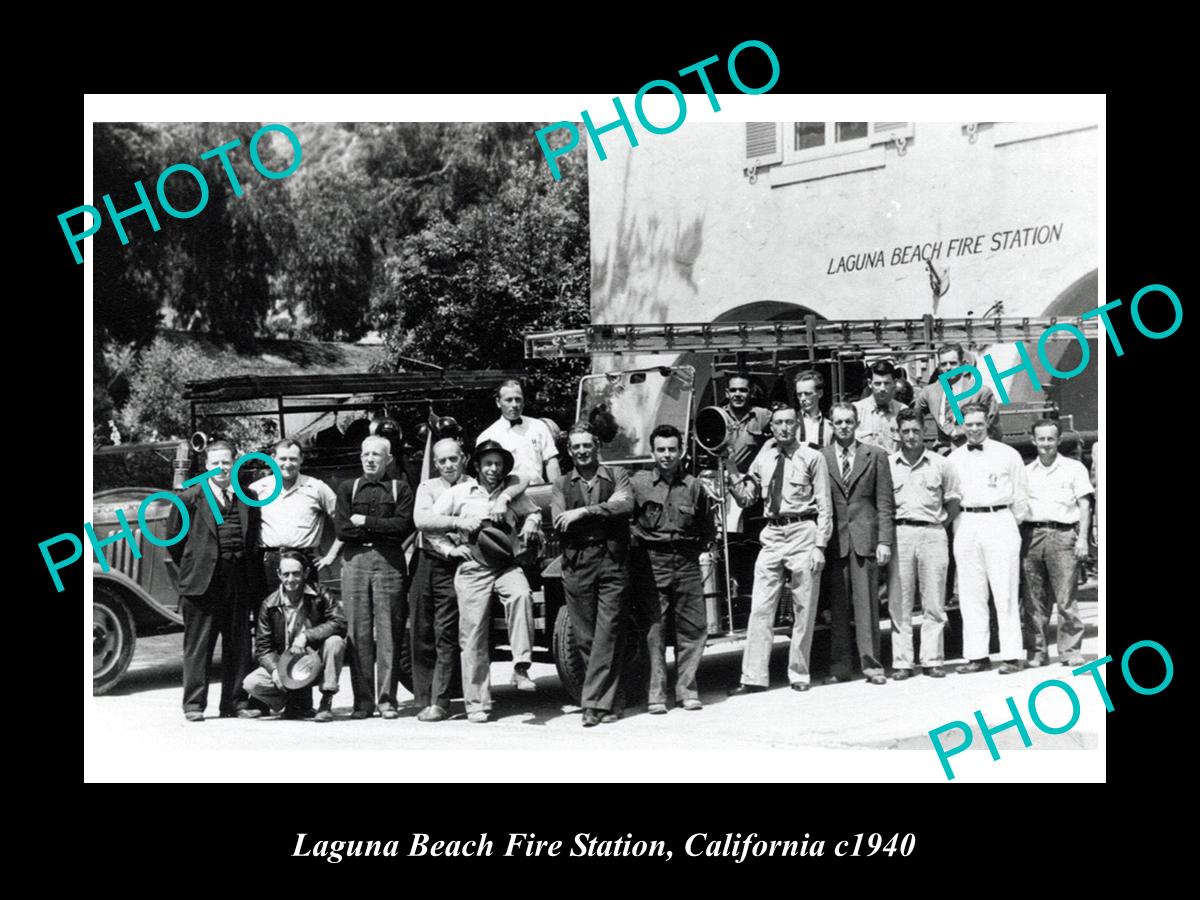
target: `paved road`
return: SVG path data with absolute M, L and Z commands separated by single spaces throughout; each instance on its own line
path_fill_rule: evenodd
M 953 719 L 970 720 L 974 709 L 996 712 L 990 723 L 1003 722 L 1004 696 L 1012 695 L 1022 707 L 1032 687 L 1048 678 L 1071 678 L 1057 665 L 1000 678 L 995 671 L 935 680 L 922 676 L 881 688 L 862 681 L 815 688 L 801 695 L 786 686 L 786 642 L 778 641 L 772 657 L 773 686 L 761 695 L 729 699 L 724 694 L 739 681 L 741 646 L 718 645 L 708 648 L 699 675 L 704 710 L 693 713 L 674 708 L 667 716 L 651 716 L 637 709 L 617 724 L 581 729 L 580 710 L 563 699 L 553 665 L 535 664 L 531 671 L 540 692 L 522 695 L 507 684 L 512 665 L 498 662 L 492 668 L 496 709 L 487 727 L 468 723 L 461 714 L 444 723 L 417 723 L 412 703 L 405 704 L 400 720 L 350 721 L 349 673 L 344 671 L 335 709 L 338 721 L 321 725 L 308 721 L 210 719 L 202 724 L 186 723 L 181 712 L 180 635 L 141 640 L 128 676 L 111 694 L 91 699 L 89 747 L 155 753 L 174 749 L 205 750 L 284 748 L 454 750 L 660 750 L 664 748 L 730 751 L 781 748 L 850 748 L 919 749 L 931 753 L 927 731 Z M 1035 732 L 1037 749 L 1095 749 L 1103 709 L 1087 679 L 1076 679 L 1084 712 L 1077 727 L 1058 737 Z M 1097 657 L 1096 604 L 1094 590 L 1080 606 L 1087 626 L 1084 649 L 1087 660 Z M 1009 729 L 994 738 L 1001 749 L 1021 747 L 1016 729 Z M 1069 712 L 1058 713 L 1049 695 L 1043 716 L 1051 724 L 1063 723 Z M 209 715 L 215 715 L 220 683 L 210 685 Z M 980 735 L 971 754 L 986 755 Z

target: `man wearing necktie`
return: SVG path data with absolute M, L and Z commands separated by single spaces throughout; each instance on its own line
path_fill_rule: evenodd
M 988 438 L 988 408 L 983 404 L 968 403 L 962 410 L 967 442 L 946 457 L 959 476 L 962 496 L 961 513 L 952 520 L 954 557 L 958 568 L 958 581 L 966 662 L 956 670 L 962 675 L 989 669 L 990 626 L 988 608 L 989 587 L 996 607 L 1002 663 L 999 674 L 1019 672 L 1024 654 L 1019 604 L 1020 538 L 1018 523 L 1029 517 L 1027 472 L 1020 454 L 1013 448 Z
M 856 437 L 858 441 L 878 447 L 889 454 L 896 452 L 899 446 L 897 431 L 896 414 L 907 406 L 895 399 L 896 386 L 895 367 L 891 361 L 879 360 L 870 366 L 870 378 L 871 395 L 854 403 L 859 421 Z
M 786 403 L 777 403 L 772 406 L 771 428 L 776 441 L 764 449 L 751 465 L 745 477 L 730 484 L 730 492 L 743 509 L 758 500 L 766 488 L 765 509 L 766 523 L 760 535 L 761 547 L 755 566 L 751 608 L 740 686 L 729 694 L 733 696 L 765 691 L 769 682 L 769 663 L 776 610 L 783 587 L 785 570 L 789 573 L 794 615 L 787 677 L 793 690 L 809 690 L 809 658 L 819 592 L 819 574 L 825 562 L 825 550 L 832 528 L 827 466 L 823 455 L 797 440 L 797 411 Z
M 834 521 L 828 564 L 831 593 L 832 632 L 832 664 L 827 684 L 850 680 L 854 662 L 850 645 L 850 611 L 853 604 L 857 650 L 863 675 L 873 684 L 887 684 L 881 659 L 877 567 L 889 563 L 894 536 L 894 496 L 888 455 L 877 447 L 858 442 L 855 436 L 858 427 L 857 410 L 851 403 L 836 403 L 831 410 L 834 443 L 822 451 L 826 464 L 833 474 L 831 494 Z
M 939 348 L 937 369 L 932 381 L 917 394 L 915 409 L 923 418 L 932 417 L 937 425 L 937 441 L 942 453 L 949 452 L 950 448 L 962 446 L 967 439 L 965 424 L 957 421 L 954 416 L 954 412 L 938 377 L 963 365 L 965 354 L 960 344 L 949 344 Z M 1001 440 L 998 403 L 994 394 L 985 383 L 972 398 L 971 402 L 983 405 L 987 412 L 988 430 L 993 440 Z M 973 377 L 967 372 L 950 379 L 956 395 L 962 395 Z
M 232 485 L 234 449 L 227 441 L 215 441 L 206 448 L 206 471 L 218 470 L 215 475 L 186 489 L 179 495 L 188 513 L 187 539 L 171 545 L 168 551 L 177 568 L 177 585 L 184 624 L 183 653 L 183 708 L 187 721 L 202 722 L 207 702 L 207 673 L 219 635 L 222 643 L 221 717 L 254 717 L 262 713 L 252 708 L 242 682 L 253 668 L 250 611 L 257 598 L 251 593 L 251 563 L 257 546 L 259 522 L 258 508 L 245 504 Z M 180 534 L 183 523 L 179 506 L 172 504 L 166 535 Z

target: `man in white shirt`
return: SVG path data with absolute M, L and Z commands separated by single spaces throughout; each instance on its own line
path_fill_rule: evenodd
M 523 416 L 524 402 L 523 391 L 519 381 L 509 379 L 498 388 L 496 402 L 501 414 L 500 418 L 481 433 L 476 440 L 476 447 L 486 441 L 495 441 L 511 453 L 514 459 L 514 471 L 531 484 L 553 483 L 561 474 L 556 443 L 548 426 L 539 419 Z
M 989 656 L 990 628 L 988 609 L 989 585 L 996 606 L 1002 663 L 998 672 L 1004 676 L 1021 670 L 1023 653 L 1019 600 L 1020 538 L 1018 523 L 1028 518 L 1028 481 L 1024 463 L 1016 449 L 988 438 L 989 410 L 985 404 L 968 403 L 962 410 L 966 442 L 947 456 L 959 477 L 962 495 L 961 514 L 953 519 L 954 549 L 963 626 L 964 655 L 968 660 L 956 670 L 963 675 L 991 668 Z
M 506 479 L 513 466 L 513 455 L 496 441 L 478 443 L 473 454 L 480 482 L 460 483 L 446 490 L 434 505 L 433 516 L 454 517 L 452 527 L 468 536 L 468 542 L 449 550 L 448 557 L 461 560 L 453 581 L 458 600 L 459 630 L 465 704 L 470 722 L 486 722 L 492 705 L 489 673 L 490 601 L 494 591 L 504 607 L 513 662 L 512 683 L 521 691 L 537 690 L 527 671 L 532 661 L 533 623 L 531 590 L 519 561 L 523 553 L 541 540 L 541 511 L 524 493 L 513 499 L 502 516 L 493 513 L 494 501 L 506 488 Z M 487 519 L 511 535 L 510 552 L 498 559 L 490 542 L 481 543 L 481 527 Z
M 1087 471 L 1082 463 L 1058 454 L 1062 428 L 1056 419 L 1040 419 L 1031 429 L 1039 458 L 1026 466 L 1029 489 L 1029 519 L 1022 524 L 1022 623 L 1029 666 L 1039 666 L 1048 663 L 1048 629 L 1051 609 L 1058 605 L 1058 656 L 1061 664 L 1074 667 L 1084 663 L 1081 651 L 1084 627 L 1077 605 L 1077 565 L 1087 558 L 1089 550 L 1087 538 L 1090 520 L 1090 497 L 1094 490 Z
M 895 367 L 889 360 L 879 360 L 870 367 L 871 377 L 870 381 L 871 395 L 854 403 L 858 416 L 857 440 L 880 448 L 890 454 L 897 452 L 899 445 L 896 418 L 897 412 L 908 407 L 895 399 L 896 386 Z
M 278 574 L 281 553 L 294 549 L 306 559 L 309 583 L 316 584 L 318 571 L 335 562 L 343 543 L 335 537 L 328 552 L 321 556 L 319 551 L 327 526 L 332 532 L 336 501 L 336 494 L 325 482 L 301 473 L 302 451 L 298 442 L 286 437 L 276 443 L 273 454 L 283 477 L 283 488 L 275 499 L 261 508 L 261 545 L 263 549 L 262 565 L 266 594 L 274 592 L 280 585 Z M 271 496 L 276 487 L 274 474 L 268 474 L 249 485 L 250 493 L 261 501 Z

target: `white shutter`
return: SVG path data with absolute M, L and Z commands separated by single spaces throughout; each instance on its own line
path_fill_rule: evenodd
M 760 167 L 782 163 L 782 125 L 778 123 L 746 123 L 745 161 L 748 168 L 752 166 Z

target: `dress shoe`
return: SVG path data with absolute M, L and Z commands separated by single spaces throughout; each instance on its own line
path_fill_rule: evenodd
M 185 711 L 185 719 L 189 722 L 200 722 L 204 720 L 204 714 L 200 711 Z
M 519 690 L 529 692 L 536 691 L 536 684 L 528 675 L 526 669 L 523 668 L 519 669 L 514 669 L 510 682 Z
M 790 684 L 790 689 L 799 692 L 807 692 L 810 688 L 810 684 L 807 682 L 795 682 Z
M 351 718 L 357 720 L 363 720 L 371 718 L 374 713 L 374 709 L 355 708 L 351 714 Z
M 603 724 L 610 724 L 619 721 L 622 717 L 622 712 L 615 709 L 614 711 L 606 712 L 601 715 L 600 722 Z
M 971 660 L 957 667 L 956 672 L 959 674 L 970 674 L 986 670 L 991 668 L 991 660 L 986 658 L 981 660 Z
M 689 711 L 697 711 L 703 709 L 703 704 L 699 699 L 693 698 L 687 698 L 682 703 L 683 709 Z
M 889 682 L 886 676 L 880 674 L 878 675 L 872 675 L 867 678 L 868 683 L 875 685 L 885 685 Z
M 728 696 L 733 697 L 764 692 L 768 689 L 764 686 L 745 684 L 740 684 L 737 688 L 733 689 L 728 692 Z
M 477 710 L 469 713 L 467 717 L 469 722 L 476 723 L 488 723 L 488 713 L 481 710 Z
M 236 711 L 237 718 L 244 719 L 255 719 L 262 716 L 262 711 L 254 708 L 243 708 Z
M 1074 656 L 1061 663 L 1065 666 L 1072 667 L 1076 667 L 1084 665 L 1086 660 L 1081 656 Z
M 380 707 L 380 714 L 383 719 L 395 719 L 399 718 L 399 713 L 394 707 Z
M 1003 675 L 1013 674 L 1022 671 L 1022 666 L 1020 660 L 1003 660 L 998 669 L 998 674 Z
M 325 723 L 333 721 L 332 704 L 333 694 L 328 692 L 323 691 L 320 703 L 316 714 L 313 719 L 317 722 Z
M 648 706 L 648 713 L 655 715 L 662 715 L 667 713 L 667 707 L 665 703 L 650 703 Z
M 906 680 L 912 677 L 914 673 L 909 669 L 898 669 L 893 672 L 892 677 L 893 681 L 901 681 Z
M 933 666 L 931 667 L 924 667 L 923 672 L 926 676 L 936 678 L 943 678 L 946 676 L 946 672 L 942 666 Z
M 421 722 L 436 722 L 444 720 L 448 717 L 449 713 L 446 709 L 438 705 L 430 705 L 421 711 L 417 716 L 417 720 Z
M 589 708 L 583 711 L 582 722 L 583 727 L 593 727 L 601 723 L 601 717 L 597 710 Z

